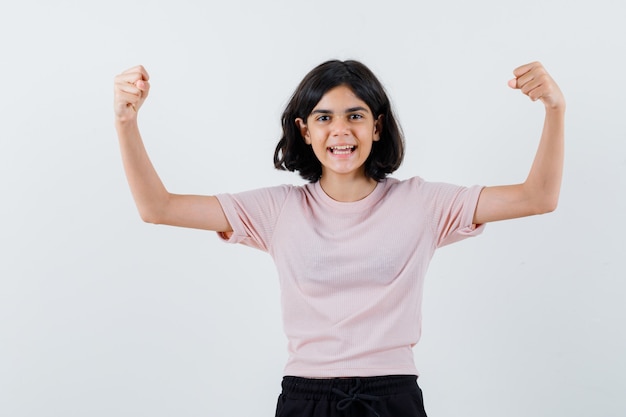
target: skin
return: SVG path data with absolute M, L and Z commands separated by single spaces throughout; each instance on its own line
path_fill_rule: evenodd
M 534 62 L 518 67 L 513 71 L 515 78 L 508 82 L 509 87 L 519 90 L 533 101 L 541 101 L 545 108 L 545 118 L 539 145 L 529 173 L 525 181 L 519 184 L 484 188 L 479 199 L 473 222 L 477 224 L 547 213 L 556 210 L 562 179 L 564 152 L 564 120 L 566 106 L 564 96 L 556 83 L 540 63 Z
M 322 175 L 320 179 L 320 184 L 323 190 L 333 199 L 346 202 L 360 200 L 372 192 L 376 185 L 376 181 L 365 176 L 364 164 L 370 154 L 373 142 L 380 140 L 380 130 L 382 123 L 382 115 L 376 120 L 367 104 L 361 100 L 346 86 L 339 86 L 327 92 L 313 109 L 306 121 L 300 118 L 295 119 L 297 124 L 306 143 L 311 146 L 317 158 L 322 163 Z M 336 146 L 352 146 L 354 149 L 333 153 L 329 149 Z
M 213 196 L 171 194 L 163 185 L 147 154 L 138 128 L 137 114 L 150 92 L 149 75 L 141 65 L 128 69 L 114 78 L 114 101 L 115 123 L 126 176 L 140 215 L 145 222 L 217 231 L 229 235 L 232 230 L 217 199 Z M 509 81 L 509 86 L 520 91 L 534 101 L 543 102 L 545 109 L 544 125 L 535 159 L 524 183 L 484 188 L 479 197 L 473 223 L 478 224 L 551 212 L 557 207 L 563 168 L 565 99 L 558 86 L 539 62 L 519 66 L 513 73 L 515 78 Z M 365 176 L 363 166 L 373 142 L 378 140 L 383 118 L 375 119 L 368 106 L 347 87 L 341 86 L 328 91 L 305 120 L 295 120 L 307 144 L 311 145 L 322 166 L 321 186 L 329 196 L 339 201 L 354 201 L 364 198 L 375 188 L 375 182 Z M 342 155 L 329 153 L 329 147 L 338 145 L 355 146 L 354 151 Z
M 115 77 L 114 95 L 115 126 L 117 131 L 123 163 L 130 189 L 141 217 L 145 222 L 201 229 L 229 233 L 232 229 L 223 212 L 218 200 L 213 196 L 185 195 L 174 194 L 167 191 L 155 170 L 144 147 L 137 123 L 137 113 L 148 96 L 150 88 L 148 72 L 141 66 L 136 66 Z

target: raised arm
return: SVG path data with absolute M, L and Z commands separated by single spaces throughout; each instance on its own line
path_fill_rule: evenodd
M 115 125 L 119 140 L 123 163 L 127 179 L 138 210 L 142 219 L 148 223 L 163 224 L 224 232 L 228 232 L 232 230 L 217 199 L 213 196 L 181 195 L 169 193 L 164 186 L 150 160 L 144 146 L 137 123 L 137 114 L 148 95 L 150 88 L 148 72 L 141 66 L 136 66 L 115 77 L 114 86 L 114 101 Z
M 519 90 L 534 101 L 540 100 L 545 105 L 545 119 L 539 146 L 528 176 L 524 182 L 520 184 L 501 186 L 487 187 L 481 192 L 474 217 L 474 224 L 480 224 L 495 221 L 547 213 L 556 209 L 560 190 L 563 166 L 564 150 L 564 130 L 565 100 L 563 95 L 558 86 L 540 63 L 534 62 L 515 69 L 514 73 L 515 79 L 509 81 L 509 86 Z

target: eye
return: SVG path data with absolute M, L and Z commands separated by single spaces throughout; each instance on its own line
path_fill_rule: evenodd
M 363 119 L 364 116 L 363 115 L 358 113 L 353 113 L 355 114 L 351 114 L 348 116 L 350 120 L 356 120 Z
M 321 121 L 321 122 L 330 120 L 330 116 L 328 115 L 321 115 L 316 118 L 316 121 Z

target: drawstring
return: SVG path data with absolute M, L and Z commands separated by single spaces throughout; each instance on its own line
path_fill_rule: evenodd
M 336 388 L 332 388 L 332 392 L 343 398 L 338 402 L 336 406 L 337 410 L 342 411 L 346 409 L 351 406 L 354 401 L 358 402 L 361 404 L 377 417 L 382 417 L 371 405 L 364 401 L 380 401 L 380 398 L 376 396 L 365 394 L 360 394 L 361 381 L 357 377 L 356 384 L 346 393 Z

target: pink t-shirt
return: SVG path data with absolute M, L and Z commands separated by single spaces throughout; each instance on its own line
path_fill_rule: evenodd
M 390 178 L 380 182 L 372 193 L 360 201 L 346 203 L 333 200 L 320 187 L 319 182 L 302 186 L 280 186 L 217 196 L 234 231 L 227 242 L 245 244 L 268 252 L 275 261 L 280 282 L 284 330 L 288 339 L 289 358 L 284 371 L 285 375 L 315 378 L 409 374 L 417 375 L 412 348 L 420 339 L 423 281 L 427 268 L 436 248 L 480 233 L 483 227 L 471 224 L 482 186 L 466 188 L 448 184 L 424 182 L 419 176 L 403 181 Z

